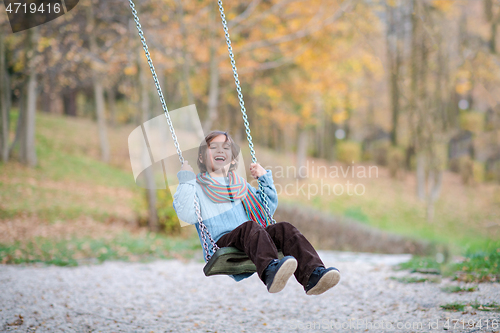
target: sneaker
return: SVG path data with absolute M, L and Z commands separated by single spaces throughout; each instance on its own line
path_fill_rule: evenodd
M 264 272 L 264 280 L 268 290 L 271 293 L 275 293 L 279 292 L 284 289 L 288 280 L 292 275 L 295 271 L 297 267 L 297 262 L 295 258 L 291 256 L 286 256 L 280 260 L 276 259 L 270 263 Z
M 338 269 L 333 267 L 327 268 L 321 267 L 317 267 L 313 272 L 310 277 L 305 289 L 307 295 L 319 295 L 332 288 L 339 282 L 340 278 L 340 274 Z

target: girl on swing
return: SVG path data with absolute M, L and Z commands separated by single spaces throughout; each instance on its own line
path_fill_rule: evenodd
M 194 207 L 194 198 L 198 200 L 205 225 L 219 247 L 235 247 L 244 252 L 256 266 L 259 278 L 263 281 L 270 293 L 276 293 L 282 290 L 293 273 L 308 295 L 319 295 L 336 285 L 341 277 L 339 272 L 335 267 L 326 268 L 312 245 L 294 226 L 287 222 L 271 224 L 261 201 L 260 193 L 236 173 L 239 149 L 227 132 L 213 131 L 206 136 L 199 148 L 197 164 L 201 172 L 197 176 L 186 160 L 178 173 L 179 185 L 174 196 L 173 206 L 179 218 L 187 223 L 196 224 L 197 220 Z M 271 172 L 257 163 L 251 163 L 250 168 L 251 175 L 260 181 L 268 198 L 268 204 L 272 215 L 277 208 L 278 199 Z M 277 247 L 283 251 L 284 258 L 279 261 Z

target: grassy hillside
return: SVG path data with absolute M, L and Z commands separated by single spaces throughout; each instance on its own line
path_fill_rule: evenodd
M 198 252 L 200 247 L 194 230 L 183 230 L 182 236 L 172 237 L 161 234 L 151 234 L 137 224 L 138 220 L 146 215 L 144 200 L 144 191 L 135 185 L 128 160 L 127 139 L 132 127 L 109 128 L 109 134 L 112 154 L 110 164 L 99 162 L 99 145 L 96 125 L 93 121 L 38 113 L 37 118 L 36 146 L 39 164 L 36 168 L 29 168 L 16 162 L 0 164 L 0 262 L 9 263 L 40 261 L 61 264 L 76 264 L 77 259 L 93 258 L 104 259 L 124 259 L 152 257 L 173 257 Z M 12 112 L 12 133 L 18 113 Z
M 276 184 L 281 188 L 280 202 L 285 202 L 298 206 L 312 207 L 328 213 L 358 221 L 377 228 L 438 243 L 443 243 L 458 248 L 481 248 L 487 243 L 500 243 L 500 186 L 489 183 L 466 186 L 462 184 L 459 175 L 445 171 L 441 193 L 435 205 L 435 216 L 431 223 L 426 220 L 426 203 L 419 200 L 416 195 L 416 182 L 414 173 L 408 173 L 400 180 L 391 178 L 386 168 L 377 166 L 372 171 L 371 178 L 357 172 L 363 169 L 367 170 L 375 165 L 369 163 L 355 164 L 354 178 L 350 168 L 348 173 L 347 168 L 352 166 L 339 163 L 331 163 L 317 159 L 309 159 L 308 179 L 300 181 L 293 179 L 293 171 L 291 167 L 286 173 L 286 166 L 295 166 L 294 156 L 279 154 L 259 148 L 256 153 L 261 163 L 272 168 Z M 359 184 L 358 193 L 364 188 L 364 193 L 358 196 L 354 191 L 354 186 Z M 335 177 L 334 170 L 339 170 L 339 176 Z M 342 187 L 345 192 L 338 196 Z M 351 195 L 346 193 L 349 186 Z
M 134 217 L 133 208 L 138 199 L 132 176 L 125 170 L 99 162 L 96 158 L 96 128 L 90 121 L 38 114 L 37 121 L 36 143 L 39 165 L 32 169 L 15 162 L 0 165 L 0 217 L 13 217 L 20 213 L 37 216 L 42 219 L 52 221 L 59 219 L 71 219 L 83 215 L 91 216 L 101 220 L 112 217 L 117 219 L 133 221 Z M 18 114 L 13 113 L 13 126 Z

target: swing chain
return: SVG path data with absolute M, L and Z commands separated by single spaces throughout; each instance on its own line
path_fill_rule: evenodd
M 211 234 L 209 233 L 207 228 L 203 222 L 202 215 L 201 217 L 200 207 L 198 202 L 195 197 L 194 203 L 196 214 L 200 229 L 200 233 L 202 237 L 203 247 L 205 251 L 205 257 L 206 261 L 209 261 L 211 257 L 219 248 L 211 236 Z M 209 254 L 208 244 L 207 243 L 206 238 L 207 234 L 212 247 L 212 255 Z
M 230 59 L 237 92 L 239 100 L 240 108 L 242 115 L 248 142 L 252 159 L 252 163 L 257 163 L 257 159 L 255 155 L 255 152 L 249 124 L 245 106 L 244 105 L 243 95 L 238 77 L 236 65 L 232 48 L 231 43 L 230 36 L 228 30 L 227 22 L 225 16 L 224 9 L 222 4 L 222 0 L 218 0 L 218 4 L 223 27 L 225 35 L 226 42 L 228 49 Z M 261 198 L 264 204 L 264 207 L 268 216 L 270 219 L 272 224 L 275 224 L 276 222 L 271 213 L 269 207 L 267 196 L 263 190 L 262 182 L 259 182 L 259 189 L 261 194 Z
M 129 0 L 129 4 L 132 12 L 141 41 L 154 81 L 157 91 L 174 143 L 181 164 L 183 164 L 184 160 L 166 104 L 163 94 L 156 72 L 142 28 L 133 0 Z M 228 31 L 227 23 L 222 5 L 222 0 L 218 1 L 220 11 L 230 58 L 241 110 L 253 163 L 257 163 L 255 152 L 248 120 L 242 94 L 231 44 Z M 208 249 L 208 245 L 206 239 L 207 234 L 212 247 L 212 253 L 215 253 L 219 248 L 211 236 L 201 217 L 200 207 L 196 197 L 194 203 L 203 243 L 203 247 L 205 251 L 205 257 L 207 261 L 211 258 Z M 276 223 L 270 211 L 267 199 L 267 195 L 264 193 L 262 184 L 259 181 L 259 188 L 266 212 L 273 224 Z
M 261 182 L 258 182 L 259 186 L 259 189 L 261 194 L 261 198 L 264 204 L 264 208 L 265 208 L 267 214 L 271 221 L 271 224 L 276 224 L 276 222 L 273 216 L 270 211 L 269 205 L 267 200 L 267 196 L 264 192 L 263 187 Z
M 158 78 L 153 64 L 142 28 L 141 24 L 140 24 L 138 15 L 133 1 L 129 0 L 129 2 L 136 25 L 143 47 L 154 81 L 166 119 L 170 130 L 179 159 L 182 165 L 184 163 L 184 159 L 182 155 L 177 138 L 166 104 Z
M 156 72 L 149 51 L 139 18 L 133 1 L 129 0 L 129 2 L 136 25 L 143 47 L 154 81 L 161 104 L 169 127 L 180 162 L 183 164 L 184 160 L 170 116 L 166 104 Z M 215 243 L 203 222 L 203 220 L 201 216 L 199 204 L 195 197 L 194 203 L 203 241 L 203 246 L 205 250 L 207 261 L 210 259 L 205 233 L 207 234 L 212 245 L 213 253 L 220 248 Z

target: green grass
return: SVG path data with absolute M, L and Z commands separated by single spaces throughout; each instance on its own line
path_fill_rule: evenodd
M 415 256 L 407 262 L 402 263 L 397 266 L 396 269 L 399 270 L 408 270 L 429 269 L 434 269 L 439 270 L 441 269 L 441 265 L 436 261 L 434 257 L 421 257 Z
M 476 301 L 475 302 L 469 303 L 463 303 L 455 302 L 442 305 L 440 307 L 448 311 L 464 311 L 466 306 L 470 306 L 475 309 L 480 311 L 495 312 L 500 312 L 500 305 L 494 302 L 492 303 L 485 303 L 483 304 Z
M 500 241 L 488 242 L 481 246 L 471 247 L 466 250 L 464 254 L 464 260 L 458 263 L 454 262 L 448 262 L 438 263 L 434 257 L 414 257 L 407 262 L 399 264 L 394 268 L 397 270 L 408 270 L 421 273 L 430 272 L 440 273 L 445 276 L 453 277 L 458 280 L 465 282 L 473 282 L 496 281 L 500 281 Z
M 0 219 L 12 218 L 22 213 L 49 221 L 74 219 L 80 216 L 88 216 L 100 221 L 104 221 L 111 217 L 124 218 L 113 208 L 122 206 L 133 207 L 140 214 L 145 212 L 140 204 L 142 191 L 135 185 L 132 173 L 99 161 L 88 154 L 90 150 L 99 151 L 96 142 L 87 142 L 90 137 L 96 137 L 95 125 L 84 119 L 77 120 L 65 117 L 37 113 L 36 145 L 38 164 L 35 168 L 28 168 L 14 161 L 6 164 L 0 162 L 0 172 L 7 180 L 0 182 Z M 98 188 L 115 189 L 132 193 L 125 199 L 106 193 L 100 193 Z M 11 131 L 14 132 L 18 112 L 11 112 Z
M 30 216 L 35 216 L 40 219 L 51 222 L 59 220 L 68 220 L 75 219 L 81 216 L 88 216 L 99 221 L 105 221 L 114 215 L 105 207 L 100 206 L 96 207 L 91 201 L 85 201 L 80 195 L 74 195 L 69 191 L 61 191 L 34 187 L 32 188 L 30 197 L 23 197 L 23 192 L 17 192 L 16 188 L 31 188 L 24 185 L 18 184 L 5 184 L 0 186 L 4 192 L 0 193 L 0 199 L 9 198 L 1 201 L 7 203 L 2 209 L 0 206 L 0 219 L 4 219 L 16 217 L 20 213 L 24 213 Z M 107 204 L 113 205 L 113 200 Z
M 453 265 L 454 269 L 466 273 L 473 274 L 478 280 L 482 280 L 492 276 L 500 278 L 500 241 L 495 242 L 489 242 L 479 247 L 472 247 L 468 249 L 465 254 L 465 259 L 463 262 Z
M 37 152 L 40 163 L 38 167 L 43 173 L 45 177 L 55 181 L 63 181 L 68 180 L 80 182 L 84 182 L 88 184 L 130 188 L 135 186 L 132 174 L 106 164 L 83 155 L 72 155 L 61 151 L 51 138 L 39 134 L 37 137 Z
M 441 288 L 442 291 L 448 293 L 471 292 L 473 292 L 477 290 L 477 286 L 467 287 L 457 286 L 453 286 L 449 285 L 451 286 L 446 286 Z
M 39 237 L 32 241 L 23 243 L 17 242 L 10 245 L 0 245 L 0 262 L 7 264 L 36 263 L 43 263 L 61 266 L 74 266 L 93 258 L 100 262 L 108 260 L 143 261 L 158 258 L 190 258 L 202 250 L 198 239 L 194 237 L 185 238 L 177 237 L 168 237 L 164 235 L 151 233 L 140 235 L 134 235 L 125 231 L 111 238 L 92 238 L 86 237 L 82 238 L 74 237 L 62 240 L 55 240 Z
M 88 155 L 90 151 L 100 149 L 95 141 L 88 140 L 97 136 L 96 125 L 86 119 L 81 119 L 37 113 L 36 118 L 37 129 L 35 133 L 36 139 L 36 150 L 38 159 L 37 172 L 34 176 L 58 181 L 70 180 L 95 185 L 102 185 L 116 187 L 134 188 L 135 186 L 132 174 L 128 172 L 99 161 Z M 14 132 L 18 113 L 14 110 L 11 114 L 11 131 Z M 0 169 L 4 166 L 0 163 Z M 113 132 L 108 129 L 108 133 Z
M 490 221 L 496 221 L 500 211 L 499 206 L 492 203 L 490 192 L 486 186 L 469 187 L 454 183 L 447 186 L 454 186 L 448 191 L 443 191 L 435 204 L 435 216 L 432 222 L 426 221 L 426 203 L 420 201 L 416 198 L 414 184 L 410 182 L 397 180 L 385 177 L 375 178 L 369 179 L 349 179 L 352 183 L 364 183 L 366 190 L 363 195 L 349 195 L 345 193 L 341 195 L 328 194 L 308 196 L 299 193 L 280 197 L 280 201 L 293 205 L 313 207 L 327 213 L 339 216 L 345 216 L 376 228 L 412 238 L 422 239 L 437 244 L 449 247 L 453 254 L 460 253 L 468 246 L 478 246 L 487 241 L 498 240 L 499 236 L 489 232 L 482 226 Z M 325 177 L 320 181 L 331 184 L 337 183 L 343 185 L 345 189 L 346 180 L 341 177 L 336 179 Z M 307 191 L 308 184 L 315 184 L 320 188 L 321 184 L 319 179 L 306 179 L 304 187 Z M 477 202 L 491 202 L 490 207 L 480 207 Z M 288 183 L 293 185 L 293 180 L 287 179 L 282 181 L 283 186 Z M 453 191 L 460 191 L 459 201 L 455 197 Z
M 436 278 L 436 277 L 431 278 L 425 277 L 426 278 L 421 277 L 417 277 L 407 276 L 405 277 L 391 277 L 392 280 L 395 280 L 402 283 L 421 283 L 425 282 L 438 283 L 440 282 L 440 278 Z
M 364 213 L 362 208 L 358 206 L 354 206 L 356 207 L 351 207 L 346 209 L 344 213 L 345 218 L 346 217 L 351 218 L 357 221 L 369 224 L 369 217 Z
M 396 194 L 390 193 L 394 198 L 394 203 L 386 209 L 382 209 L 378 198 L 369 196 L 334 196 L 312 197 L 310 205 L 322 211 L 335 215 L 348 217 L 376 228 L 405 236 L 429 241 L 436 244 L 447 246 L 454 252 L 458 252 L 467 246 L 476 247 L 485 242 L 494 240 L 487 237 L 475 227 L 467 225 L 466 221 L 456 224 L 463 218 L 452 215 L 440 214 L 439 220 L 429 224 L 423 216 L 425 209 L 424 205 L 410 203 L 400 198 Z M 308 201 L 286 198 L 282 201 L 295 205 L 308 205 Z M 477 212 L 474 216 L 474 221 L 488 220 L 484 213 Z M 437 211 L 446 209 L 438 207 L 443 204 L 439 202 L 435 206 Z
M 455 302 L 451 303 L 439 306 L 445 310 L 450 311 L 464 311 L 466 304 Z
M 491 312 L 500 312 L 500 305 L 495 302 L 490 303 L 486 303 L 482 304 L 478 302 L 475 302 L 471 304 L 472 307 L 477 310 Z

